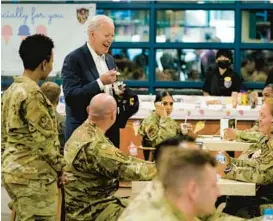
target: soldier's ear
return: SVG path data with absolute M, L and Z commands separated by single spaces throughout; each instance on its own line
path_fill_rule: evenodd
M 94 31 L 90 31 L 90 36 L 93 40 L 94 39 L 94 35 L 95 35 Z
M 90 106 L 88 105 L 86 109 L 88 116 L 90 111 Z
M 114 112 L 111 112 L 111 120 L 114 120 L 115 115 L 116 116 Z

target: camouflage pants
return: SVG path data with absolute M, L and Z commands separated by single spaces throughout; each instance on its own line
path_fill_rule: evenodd
M 98 203 L 94 203 L 87 205 L 79 205 L 79 203 L 76 207 L 77 202 L 68 200 L 66 198 L 66 221 L 116 221 L 123 211 L 127 205 L 128 203 L 128 199 L 126 198 L 119 198 L 115 197 L 110 200 L 106 199 L 102 200 Z
M 39 181 L 29 181 L 23 184 L 19 183 L 5 183 L 5 187 L 8 193 L 12 198 L 13 204 L 12 206 L 16 213 L 16 221 L 56 221 L 57 207 L 58 193 L 57 184 L 54 182 L 47 185 L 44 181 L 38 180 Z

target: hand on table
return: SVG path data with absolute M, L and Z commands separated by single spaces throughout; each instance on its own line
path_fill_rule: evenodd
M 236 130 L 231 128 L 228 128 L 224 129 L 224 139 L 227 140 L 231 141 L 236 140 Z

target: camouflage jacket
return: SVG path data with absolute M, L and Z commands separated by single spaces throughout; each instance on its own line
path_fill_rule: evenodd
M 1 121 L 2 125 L 2 129 L 1 133 L 2 137 L 2 172 L 5 177 L 5 182 L 20 183 L 27 183 L 29 179 L 43 179 L 51 182 L 57 179 L 57 172 L 61 171 L 64 165 L 64 161 L 62 157 L 59 153 L 59 143 L 55 111 L 50 102 L 40 90 L 38 85 L 33 81 L 26 77 L 22 76 L 20 77 L 15 77 L 15 81 L 4 93 L 2 99 L 2 117 Z
M 104 215 L 107 213 L 117 214 L 112 218 L 116 220 L 118 216 L 117 208 L 112 205 L 122 204 L 125 206 L 120 198 L 115 197 L 114 194 L 119 186 L 119 180 L 129 181 L 136 180 L 150 180 L 155 176 L 156 170 L 154 165 L 155 164 L 125 155 L 110 142 L 105 136 L 103 131 L 87 120 L 75 131 L 67 142 L 65 146 L 64 154 L 67 165 L 65 168 L 69 178 L 69 183 L 65 185 L 66 197 L 66 209 L 68 220 L 103 220 L 97 218 L 102 212 Z
M 259 130 L 259 121 L 256 121 L 254 126 L 252 128 L 245 130 L 236 130 L 236 141 L 243 142 L 256 143 L 264 136 Z
M 174 120 L 169 117 L 161 117 L 159 116 L 153 111 L 151 115 L 144 119 L 141 124 L 139 129 L 139 133 L 142 137 L 145 142 L 151 144 L 151 146 L 155 146 L 164 140 L 171 137 L 175 136 L 179 133 L 179 129 L 178 125 L 175 120 Z
M 141 221 L 145 220 L 154 221 L 184 221 L 186 220 L 182 212 L 173 206 L 164 196 L 163 188 L 159 180 L 154 180 L 146 185 L 144 189 L 134 200 L 130 202 L 129 206 L 127 207 L 117 221 Z
M 56 111 L 57 124 L 59 139 L 61 149 L 60 150 L 60 151 L 63 156 L 63 150 L 65 143 L 65 116 L 64 116 L 60 114 Z
M 230 167 L 231 165 L 231 171 L 225 175 L 226 178 L 255 183 L 264 185 L 273 183 L 273 138 L 269 139 L 268 137 L 264 136 L 259 142 L 250 146 L 248 150 L 244 151 L 239 158 L 235 159 L 236 158 L 231 158 Z M 250 157 L 259 149 L 261 149 L 261 153 L 259 157 L 255 159 Z
M 158 179 L 154 179 L 153 181 L 148 183 L 139 195 L 135 197 L 133 201 L 131 201 L 129 205 L 123 212 L 117 221 L 139 221 L 146 220 L 157 221 L 155 220 L 164 221 L 180 221 L 185 219 L 182 213 L 168 203 L 164 196 L 163 187 Z M 194 221 L 245 221 L 246 219 L 241 218 L 228 215 L 216 210 L 213 215 L 202 218 L 195 218 Z

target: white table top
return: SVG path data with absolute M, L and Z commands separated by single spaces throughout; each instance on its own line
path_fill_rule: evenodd
M 256 109 L 251 109 L 250 106 L 239 106 L 236 108 L 232 108 L 231 103 L 231 97 L 215 97 L 193 96 L 189 96 L 173 95 L 175 101 L 173 111 L 171 115 L 172 118 L 178 120 L 183 120 L 186 118 L 190 120 L 214 120 L 227 119 L 248 120 L 250 121 L 258 119 L 259 113 L 260 105 L 255 108 Z M 142 119 L 148 116 L 154 108 L 154 95 L 139 95 L 140 106 L 137 113 L 130 118 L 132 119 Z M 60 101 L 57 107 L 57 111 L 61 114 L 65 114 L 65 108 L 63 95 L 61 95 Z M 205 102 L 209 100 L 220 100 L 222 104 L 212 105 L 207 105 Z
M 218 181 L 218 185 L 220 190 L 221 195 L 238 196 L 255 196 L 256 194 L 256 184 L 254 183 L 247 183 L 234 180 L 223 179 L 219 179 Z M 132 194 L 136 194 L 140 193 L 149 182 L 152 182 L 150 181 L 133 181 L 132 184 Z
M 197 138 L 197 141 L 202 142 L 203 142 L 203 148 L 212 151 L 221 151 L 219 150 L 226 151 L 244 151 L 248 149 L 252 143 L 248 143 L 242 142 L 233 141 L 221 140 L 221 138 L 220 137 L 208 136 L 202 136 Z

